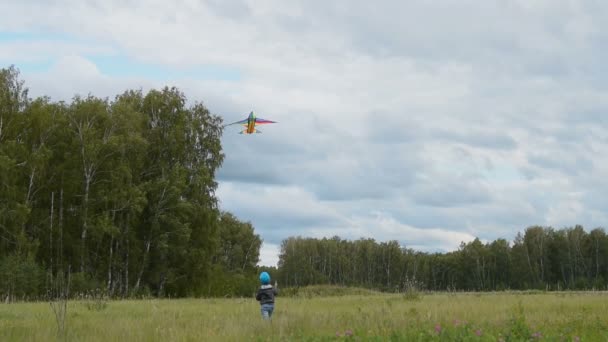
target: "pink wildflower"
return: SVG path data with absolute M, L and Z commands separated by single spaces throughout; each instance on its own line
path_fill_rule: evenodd
M 482 334 L 482 333 L 481 329 L 477 329 L 475 332 L 475 333 L 477 336 L 481 336 Z
M 440 334 L 442 329 L 440 324 L 438 324 L 440 323 L 436 324 L 435 328 L 435 332 L 438 334 Z

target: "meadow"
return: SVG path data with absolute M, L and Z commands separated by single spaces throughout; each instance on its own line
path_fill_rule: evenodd
M 608 341 L 608 292 L 547 292 L 447 293 L 385 294 L 362 290 L 328 291 L 313 288 L 278 298 L 272 321 L 262 321 L 258 304 L 253 298 L 191 299 L 150 299 L 113 301 L 99 300 L 73 300 L 68 303 L 64 335 L 59 335 L 56 318 L 48 302 L 0 304 L 0 341 L 243 341 L 336 341 L 340 340 L 383 341 Z

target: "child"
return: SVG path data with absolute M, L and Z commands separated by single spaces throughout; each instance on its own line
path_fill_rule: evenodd
M 256 296 L 256 300 L 260 302 L 261 308 L 261 312 L 264 319 L 270 319 L 272 315 L 274 308 L 274 299 L 277 294 L 278 296 L 278 291 L 276 287 L 276 280 L 274 288 L 270 283 L 270 275 L 266 272 L 262 272 L 260 275 L 260 281 L 262 285 L 258 290 Z

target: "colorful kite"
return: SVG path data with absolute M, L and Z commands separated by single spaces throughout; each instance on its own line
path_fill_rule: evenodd
M 260 133 L 262 132 L 256 129 L 256 125 L 276 123 L 276 122 L 260 118 L 256 118 L 252 110 L 247 118 L 242 120 L 225 125 L 224 127 L 236 124 L 242 124 L 245 128 L 244 130 L 239 132 L 239 134 L 244 134 Z

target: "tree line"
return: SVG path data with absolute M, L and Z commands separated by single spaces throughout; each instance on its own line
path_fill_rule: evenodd
M 445 253 L 428 253 L 401 247 L 397 241 L 378 242 L 373 239 L 345 240 L 338 237 L 320 239 L 296 237 L 289 238 L 283 241 L 277 271 L 282 285 L 295 287 L 316 284 L 331 284 L 372 288 L 387 291 L 402 291 L 407 286 L 415 285 L 422 289 L 437 291 L 482 291 L 538 289 L 546 290 L 585 289 L 608 289 L 608 238 L 603 228 L 596 228 L 587 233 L 581 225 L 559 229 L 549 227 L 533 226 L 518 234 L 512 242 L 501 238 L 484 244 L 478 239 L 462 244 L 456 251 Z
M 128 90 L 112 99 L 75 95 L 70 102 L 54 101 L 47 97 L 30 98 L 17 68 L 12 66 L 0 70 L 0 299 L 44 296 L 55 276 L 70 273 L 73 294 L 99 288 L 113 296 L 151 295 L 164 296 L 212 295 L 227 290 L 213 275 L 218 274 L 238 291 L 239 283 L 255 281 L 261 241 L 251 225 L 218 208 L 215 174 L 225 158 L 221 148 L 222 120 L 199 102 L 188 107 L 186 97 L 176 88 L 153 89 L 144 94 L 141 90 Z

